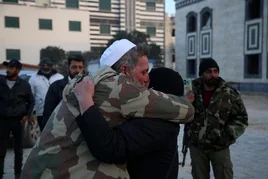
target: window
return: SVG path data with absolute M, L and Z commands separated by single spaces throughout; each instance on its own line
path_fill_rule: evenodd
M 39 19 L 39 29 L 48 30 L 52 30 L 52 20 L 50 19 Z
M 171 33 L 172 37 L 175 37 L 175 29 L 173 27 L 172 31 L 172 35 Z
M 18 3 L 18 0 L 3 0 L 3 2 L 9 2 L 14 3 Z
M 19 18 L 17 17 L 15 17 L 5 16 L 5 27 L 10 28 L 19 28 L 20 26 L 19 22 Z
M 262 0 L 247 0 L 246 5 L 246 20 L 250 20 L 260 18 L 262 17 Z
M 69 51 L 69 55 L 82 55 L 82 52 L 80 51 Z
M 21 59 L 20 56 L 20 50 L 18 49 L 6 49 L 6 59 L 8 60 L 17 59 L 15 60 L 20 60 Z
M 261 55 L 259 54 L 256 54 L 252 55 L 247 55 L 245 59 L 245 77 L 248 78 L 261 78 Z
M 66 0 L 66 8 L 79 8 L 79 0 Z
M 110 34 L 110 25 L 102 24 L 100 24 L 100 34 Z
M 177 60 L 175 60 L 175 56 L 176 55 L 172 54 L 172 61 L 173 63 Z
M 156 36 L 156 28 L 154 27 L 147 27 L 147 34 L 151 36 Z
M 192 78 L 196 77 L 196 60 L 194 59 L 190 59 L 192 60 L 187 60 L 187 65 L 186 63 L 187 67 L 187 76 L 188 78 Z
M 69 21 L 69 31 L 81 31 L 81 22 L 79 21 Z
M 212 9 L 211 9 L 207 7 L 203 9 L 200 14 L 201 14 L 200 20 L 201 30 L 211 29 L 212 27 Z
M 187 20 L 187 33 L 196 32 L 197 30 L 197 14 L 193 12 L 191 12 L 186 16 Z
M 111 11 L 111 0 L 99 0 L 99 10 Z
M 156 6 L 155 3 L 156 2 L 146 2 L 146 10 L 151 10 L 152 11 L 153 10 L 154 11 Z

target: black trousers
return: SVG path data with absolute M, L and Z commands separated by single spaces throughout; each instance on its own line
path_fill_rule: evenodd
M 21 124 L 21 121 L 22 117 L 7 119 L 9 118 L 4 118 L 4 119 L 0 117 L 0 165 L 0 178 L 2 178 L 4 173 L 4 162 L 7 150 L 9 137 L 10 137 L 10 133 L 11 131 L 14 139 L 14 151 L 15 157 L 14 161 L 15 165 L 14 164 L 15 175 L 20 175 L 21 171 L 23 156 L 23 147 L 22 143 L 23 137 L 23 128 Z
M 37 116 L 37 119 L 40 130 L 42 131 L 44 127 L 43 124 L 43 116 Z

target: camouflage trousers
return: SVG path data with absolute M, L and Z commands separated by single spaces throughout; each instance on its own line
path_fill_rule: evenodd
M 193 179 L 209 179 L 210 177 L 210 162 L 211 162 L 214 175 L 215 179 L 233 179 L 233 168 L 231 160 L 230 152 L 229 147 L 216 151 L 211 151 L 205 152 L 202 150 L 194 146 L 190 146 L 190 152 L 192 168 L 192 173 Z

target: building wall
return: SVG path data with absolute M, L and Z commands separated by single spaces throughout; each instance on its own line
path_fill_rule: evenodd
M 13 8 L 20 8 L 19 12 L 13 14 L 24 13 L 24 8 L 30 8 L 21 17 L 29 17 L 35 22 L 39 15 L 31 16 L 31 13 L 39 14 L 43 16 L 47 14 L 46 18 L 53 18 L 53 25 L 54 23 L 58 24 L 53 26 L 53 32 L 44 32 L 40 33 L 38 29 L 34 32 L 30 32 L 38 37 L 29 39 L 28 43 L 34 45 L 40 40 L 44 41 L 40 45 L 51 43 L 50 44 L 60 45 L 65 48 L 68 48 L 63 50 L 68 50 L 73 46 L 69 47 L 68 39 L 73 43 L 80 42 L 76 47 L 81 50 L 87 49 L 100 48 L 100 47 L 104 48 L 110 39 L 120 31 L 127 31 L 129 32 L 135 29 L 142 32 L 147 33 L 147 27 L 156 27 L 156 35 L 151 37 L 151 41 L 160 46 L 163 51 L 164 49 L 164 0 L 150 0 L 150 2 L 155 2 L 155 10 L 146 10 L 146 0 L 111 0 L 111 10 L 100 10 L 99 4 L 99 0 L 82 1 L 80 0 L 77 8 L 66 8 L 66 0 L 48 0 L 50 8 L 32 7 L 36 6 L 36 2 L 46 0 L 35 0 L 31 1 L 25 0 L 18 0 L 19 5 L 8 3 L 1 3 L 2 0 L 0 0 L 0 4 L 6 7 L 9 5 Z M 78 33 L 74 33 L 64 32 L 64 19 L 66 19 L 71 18 L 81 19 L 83 28 L 82 32 L 78 36 Z M 101 33 L 100 28 L 103 24 L 110 25 L 110 34 L 105 34 Z M 20 33 L 27 34 L 28 31 L 22 26 L 19 30 Z M 69 38 L 65 39 L 65 43 L 62 43 L 62 37 L 64 40 L 64 36 Z M 21 52 L 21 56 L 25 56 L 25 50 Z M 17 43 L 17 45 L 24 42 L 23 40 Z M 0 14 L 4 15 L 4 11 L 1 11 Z M 28 20 L 27 23 L 35 23 Z M 43 39 L 44 34 L 47 38 Z M 9 11 L 9 13 L 14 12 L 16 11 Z M 61 34 L 56 32 L 61 31 Z M 34 58 L 38 57 L 36 54 Z M 24 34 L 19 36 L 25 36 Z M 24 61 L 25 57 L 22 58 Z M 87 40 L 87 45 L 85 45 Z
M 40 50 L 48 46 L 57 46 L 67 51 L 90 51 L 89 20 L 89 12 L 85 11 L 68 9 L 56 8 L 47 8 L 37 7 L 29 5 L 13 5 L 1 3 L 0 8 L 0 59 L 4 61 L 6 58 L 6 49 L 20 49 L 22 63 L 34 64 L 38 64 L 40 59 Z M 6 28 L 4 20 L 6 16 L 10 16 L 19 17 L 20 28 Z M 52 19 L 52 30 L 39 30 L 39 18 Z M 77 32 L 69 31 L 69 21 L 81 21 L 81 31 Z
M 186 27 L 186 16 L 189 12 L 193 12 L 197 13 L 197 23 L 196 54 L 197 63 L 196 66 L 198 75 L 198 68 L 200 60 L 200 38 L 201 40 L 200 31 L 200 13 L 203 8 L 208 7 L 212 9 L 212 56 L 218 63 L 220 67 L 220 74 L 226 81 L 235 81 L 244 83 L 257 82 L 267 82 L 267 54 L 262 56 L 262 78 L 245 78 L 244 72 L 245 62 L 244 64 L 245 56 L 245 0 L 237 1 L 235 2 L 231 0 L 218 1 L 212 0 L 197 0 L 187 4 L 188 0 L 177 0 L 176 19 L 176 66 L 178 71 L 186 78 L 186 57 L 187 50 Z M 268 2 L 264 0 L 263 9 L 264 7 L 263 21 L 265 25 L 262 27 L 264 38 L 262 39 L 267 39 L 267 10 Z M 267 41 L 263 40 L 263 49 L 267 48 Z M 180 7 L 178 4 L 184 2 L 184 5 Z
M 92 0 L 84 2 L 88 8 L 90 12 L 90 29 L 91 43 L 92 47 L 106 47 L 106 45 L 113 35 L 120 31 L 125 31 L 129 32 L 135 29 L 145 33 L 148 25 L 156 27 L 156 36 L 150 38 L 155 43 L 161 46 L 162 50 L 164 47 L 164 0 L 153 0 L 150 2 L 156 2 L 156 6 L 155 11 L 146 11 L 146 1 L 142 0 L 111 0 L 111 11 L 103 11 L 99 10 L 99 0 Z M 111 34 L 100 34 L 100 24 L 104 24 L 110 24 L 111 30 Z M 82 6 L 79 7 L 82 8 Z
M 161 47 L 161 49 L 164 49 L 164 39 L 165 21 L 164 2 L 165 1 L 157 0 L 152 1 L 155 2 L 155 9 L 154 11 L 146 9 L 146 1 L 142 0 L 138 1 L 139 0 L 136 0 L 136 30 L 146 33 L 147 33 L 147 27 L 156 27 L 156 34 L 155 36 L 151 36 L 151 41 L 155 43 Z
M 169 16 L 166 12 L 165 23 L 165 63 L 165 67 L 170 68 L 174 70 L 175 70 L 175 61 L 173 61 L 173 56 L 175 56 L 175 36 L 172 36 L 172 31 L 175 30 L 174 23 L 175 25 L 174 18 L 175 17 L 169 17 Z

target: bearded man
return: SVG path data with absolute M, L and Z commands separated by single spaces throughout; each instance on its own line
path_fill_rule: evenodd
M 201 61 L 199 68 L 199 74 L 200 78 L 193 80 L 192 84 L 193 88 L 193 95 L 188 97 L 188 100 L 193 101 L 193 105 L 195 108 L 195 113 L 194 120 L 187 126 L 190 145 L 190 150 L 192 169 L 192 175 L 194 179 L 210 179 L 210 162 L 211 162 L 215 178 L 218 179 L 233 179 L 233 172 L 229 146 L 235 142 L 237 138 L 243 134 L 248 124 L 248 117 L 247 112 L 240 95 L 237 91 L 228 85 L 219 75 L 219 67 L 216 61 L 212 59 L 205 59 Z

